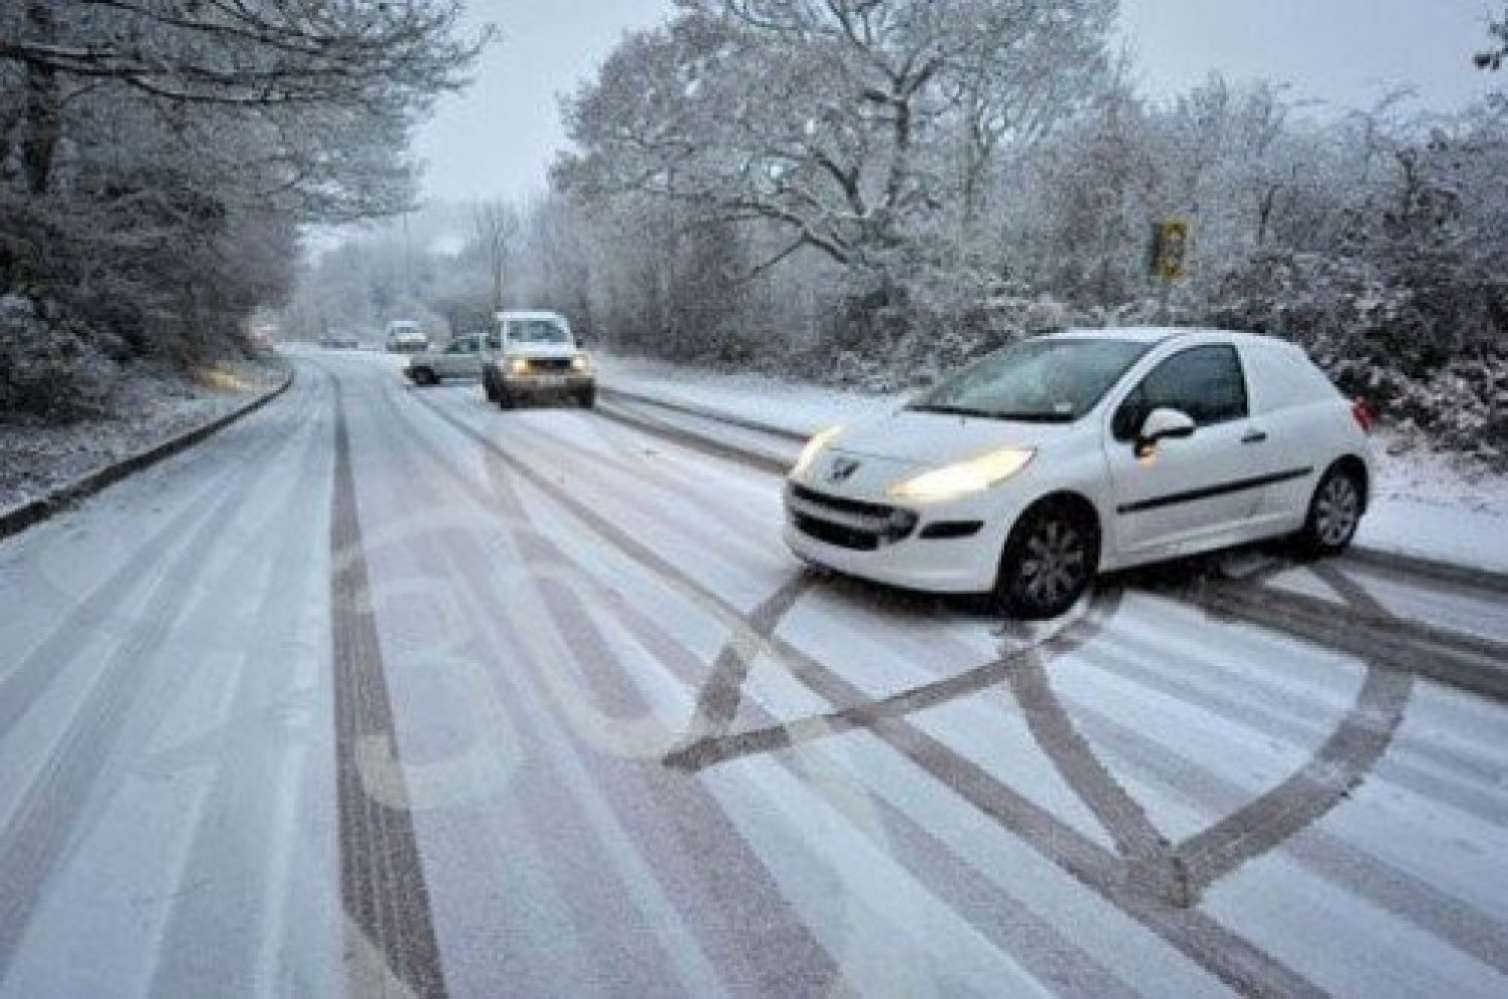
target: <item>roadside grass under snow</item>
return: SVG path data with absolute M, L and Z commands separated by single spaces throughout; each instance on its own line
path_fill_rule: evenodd
M 280 382 L 284 369 L 273 360 L 246 360 L 220 361 L 188 377 L 169 368 L 140 363 L 121 369 L 97 415 L 61 424 L 48 424 L 43 418 L 0 413 L 0 511 L 38 499 L 87 474 L 223 416 Z
M 1359 531 L 1356 543 L 1375 549 L 1508 573 L 1508 475 L 1489 472 L 1470 459 L 1433 451 L 1412 439 L 1382 431 L 1375 437 L 1378 465 L 1372 506 Z M 904 403 L 910 393 L 873 395 L 775 379 L 763 375 L 721 373 L 645 359 L 599 356 L 603 385 L 679 401 L 807 434 L 831 425 L 882 417 Z

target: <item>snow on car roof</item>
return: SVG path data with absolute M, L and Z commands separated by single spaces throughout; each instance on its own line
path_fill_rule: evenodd
M 1048 335 L 1056 338 L 1073 339 L 1104 339 L 1156 344 L 1176 338 L 1197 337 L 1212 337 L 1229 338 L 1239 341 L 1250 341 L 1268 344 L 1283 344 L 1287 342 L 1274 337 L 1256 333 L 1209 328 L 1187 327 L 1108 327 L 1104 328 L 1073 328 L 1054 332 Z
M 564 321 L 564 317 L 558 312 L 534 310 L 523 310 L 519 311 L 501 311 L 495 314 L 495 318 L 501 320 L 539 320 Z

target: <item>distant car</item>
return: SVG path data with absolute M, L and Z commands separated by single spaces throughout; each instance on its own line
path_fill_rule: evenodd
M 481 334 L 458 337 L 439 351 L 428 350 L 412 355 L 404 370 L 406 376 L 418 385 L 433 385 L 444 379 L 462 377 L 477 378 L 481 373 L 482 362 L 481 347 Z
M 596 395 L 595 370 L 589 355 L 584 351 L 564 316 L 551 312 L 508 311 L 496 314 L 496 327 L 483 341 L 482 377 L 485 396 L 504 410 L 512 408 L 522 400 L 549 396 L 570 398 L 586 409 L 594 406 Z
M 1296 533 L 1315 553 L 1337 553 L 1350 543 L 1368 503 L 1372 479 L 1371 412 L 1344 399 L 1299 347 L 1274 338 L 1230 332 L 1144 329 L 1067 332 L 1027 339 L 969 366 L 891 416 L 865 426 L 828 429 L 811 440 L 787 478 L 785 542 L 801 559 L 848 574 L 923 591 L 991 593 L 1002 608 L 1021 617 L 1054 617 L 1073 606 L 1096 573 Z
M 320 338 L 319 345 L 327 349 L 355 350 L 361 348 L 361 343 L 359 339 L 353 336 L 336 334 L 338 335 L 330 335 Z
M 385 341 L 386 348 L 389 352 L 402 353 L 416 353 L 430 350 L 432 345 L 430 338 L 424 332 L 417 322 L 401 320 L 388 323 Z

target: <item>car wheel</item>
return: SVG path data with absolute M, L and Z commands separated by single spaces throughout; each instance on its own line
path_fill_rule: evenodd
M 1003 552 L 996 588 L 997 604 L 1010 616 L 1027 619 L 1041 619 L 1059 616 L 1069 610 L 1080 598 L 1092 580 L 1099 558 L 1099 534 L 1092 517 L 1064 503 L 1046 502 L 1030 508 L 1013 528 Z
M 1304 548 L 1313 555 L 1332 555 L 1344 550 L 1351 542 L 1359 525 L 1364 505 L 1363 486 L 1357 473 L 1341 465 L 1335 465 L 1328 470 L 1316 488 L 1300 538 Z
M 426 368 L 419 368 L 414 370 L 413 375 L 414 383 L 424 386 L 430 386 L 436 384 L 437 378 L 433 370 Z
M 510 410 L 516 407 L 516 400 L 512 393 L 508 391 L 505 387 L 499 386 L 495 394 L 495 400 L 501 410 Z
M 596 393 L 594 387 L 579 390 L 576 396 L 578 404 L 583 408 L 591 409 L 595 406 Z

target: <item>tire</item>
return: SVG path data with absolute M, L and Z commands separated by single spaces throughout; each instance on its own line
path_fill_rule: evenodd
M 1057 617 L 1072 608 L 1092 582 L 1098 565 L 1100 540 L 1098 527 L 1091 516 L 1064 502 L 1047 501 L 1031 507 L 1014 526 L 1003 551 L 995 591 L 995 601 L 999 609 L 1012 617 L 1035 620 Z
M 1364 507 L 1364 486 L 1362 480 L 1354 470 L 1338 464 L 1331 467 L 1322 478 L 1312 498 L 1304 526 L 1299 535 L 1300 544 L 1306 553 L 1315 556 L 1327 556 L 1337 554 L 1349 546 L 1357 530 Z
M 583 388 L 576 393 L 576 400 L 582 408 L 591 409 L 595 406 L 596 392 L 595 387 Z
M 426 368 L 419 368 L 414 370 L 412 376 L 415 383 L 422 386 L 431 386 L 436 384 L 438 380 L 432 369 Z
M 504 386 L 499 386 L 495 394 L 495 399 L 500 409 L 505 411 L 514 409 L 517 403 L 514 396 Z

